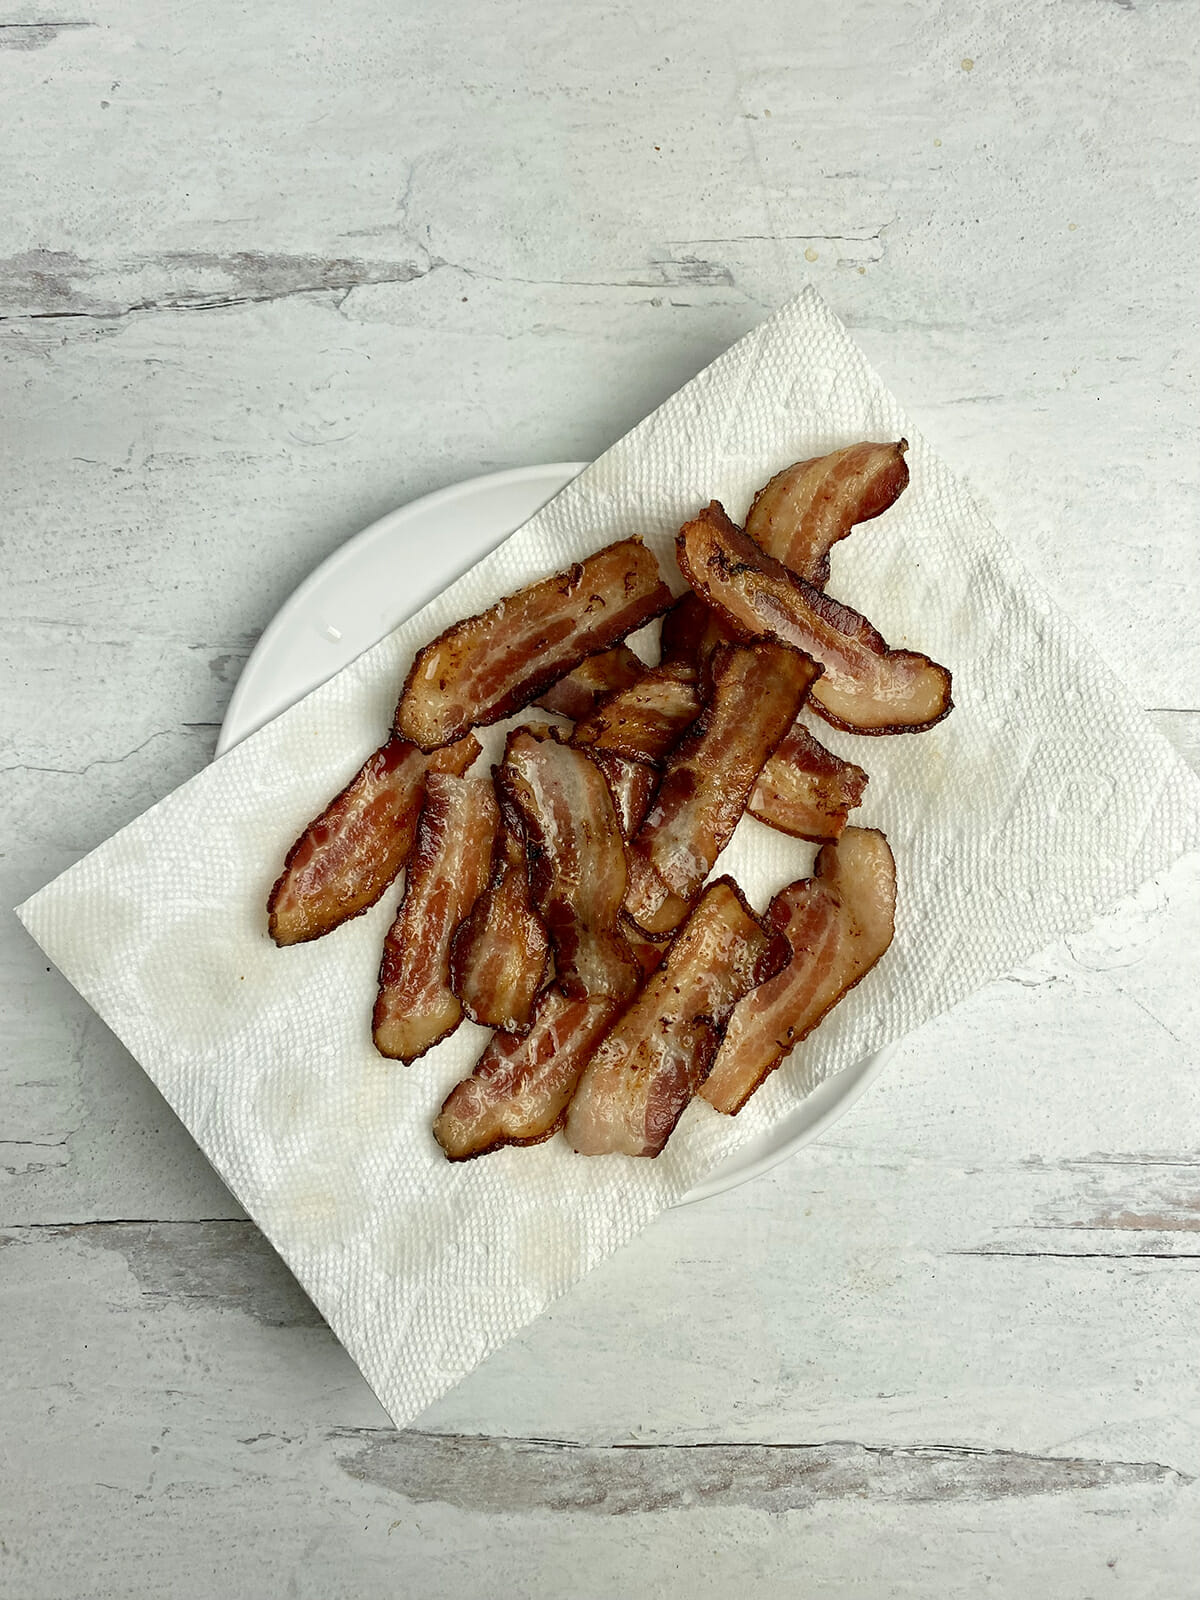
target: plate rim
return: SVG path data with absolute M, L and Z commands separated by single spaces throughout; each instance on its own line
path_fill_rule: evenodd
M 365 547 L 390 534 L 406 520 L 470 493 L 545 477 L 556 480 L 551 496 L 561 490 L 591 463 L 576 461 L 530 465 L 474 475 L 436 489 L 387 511 L 350 536 L 322 559 L 281 602 L 254 644 L 238 676 L 223 716 L 214 753 L 218 758 L 265 724 L 257 720 L 249 727 L 234 729 L 243 719 L 243 704 L 251 695 L 254 680 L 276 639 L 285 632 L 290 613 L 304 602 Z
M 226 705 L 213 756 L 219 758 L 286 708 L 260 719 L 246 716 L 246 704 L 252 701 L 257 678 L 276 641 L 286 634 L 295 613 L 345 566 L 371 544 L 395 535 L 409 521 L 458 498 L 540 478 L 551 483 L 547 498 L 551 499 L 591 463 L 584 461 L 559 461 L 504 469 L 464 478 L 394 507 L 340 543 L 301 580 L 278 606 L 249 653 Z M 823 1080 L 794 1109 L 799 1110 L 815 1095 L 840 1081 L 842 1090 L 805 1126 L 779 1146 L 739 1166 L 736 1150 L 708 1176 L 673 1202 L 673 1209 L 697 1203 L 753 1181 L 787 1160 L 826 1131 L 864 1095 L 894 1056 L 898 1042 L 892 1042 Z
M 898 1041 L 893 1041 L 824 1079 L 794 1109 L 800 1110 L 811 1097 L 843 1079 L 843 1092 L 798 1133 L 778 1148 L 725 1175 L 720 1166 L 706 1179 L 695 1185 L 674 1204 L 681 1206 L 708 1199 L 762 1176 L 794 1155 L 825 1132 L 863 1097 L 890 1063 L 898 1048 Z M 726 1160 L 732 1160 L 738 1155 L 736 1151 Z

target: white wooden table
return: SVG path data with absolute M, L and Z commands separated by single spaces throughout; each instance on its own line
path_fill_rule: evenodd
M 1195 340 L 1198 12 L 1169 0 L 1046 0 L 1010 10 L 968 3 L 525 4 L 359 0 L 319 11 L 277 0 L 181 7 L 141 0 L 0 5 L 0 303 L 4 892 L 11 906 L 203 765 L 245 655 L 279 603 L 318 561 L 377 514 L 431 488 L 495 467 L 594 455 L 801 284 L 815 283 L 1050 591 L 1126 678 L 1154 721 L 1200 767 Z M 0 1154 L 0 1593 L 18 1600 L 146 1596 L 855 1596 L 1200 1596 L 1200 920 L 1196 861 L 1182 863 L 1118 912 L 907 1040 L 885 1078 L 818 1144 L 751 1186 L 667 1216 L 405 1432 L 391 1431 L 365 1383 L 128 1056 L 10 919 L 5 923 Z

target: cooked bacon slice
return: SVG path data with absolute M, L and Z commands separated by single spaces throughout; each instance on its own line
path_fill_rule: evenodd
M 613 1000 L 569 1000 L 552 987 L 539 1000 L 533 1024 L 523 1038 L 500 1032 L 493 1035 L 473 1072 L 451 1091 L 433 1125 L 433 1133 L 450 1161 L 464 1161 L 507 1145 L 532 1145 L 550 1138 L 561 1124 L 588 1056 L 619 1008 Z
M 598 766 L 583 752 L 553 736 L 538 737 L 532 729 L 523 726 L 509 733 L 503 762 L 496 772 L 497 791 L 519 812 L 527 839 L 531 887 L 554 950 L 557 983 L 568 998 L 628 998 L 639 981 L 639 968 L 620 926 L 619 915 L 626 884 L 625 846 L 609 787 Z
M 533 904 L 528 878 L 524 836 L 517 815 L 506 815 L 495 840 L 489 884 L 452 938 L 450 969 L 451 986 L 471 1021 L 513 1033 L 523 1033 L 528 1029 L 533 1004 L 546 972 L 550 947 L 545 928 Z
M 794 837 L 820 842 L 837 838 L 846 824 L 849 812 L 860 804 L 869 776 L 860 766 L 841 760 L 827 749 L 798 721 L 763 767 L 754 788 L 746 810 L 757 819 Z
M 600 768 L 609 784 L 623 835 L 627 839 L 636 833 L 650 805 L 661 775 L 655 767 L 640 761 L 627 759 L 608 750 L 591 748 L 588 753 Z
M 821 589 L 829 580 L 828 550 L 856 525 L 879 516 L 893 504 L 910 480 L 905 456 L 907 440 L 890 443 L 859 443 L 820 457 L 798 462 L 775 475 L 755 496 L 746 520 L 746 533 L 767 552 Z
M 786 967 L 740 1002 L 733 1014 L 711 1074 L 700 1091 L 718 1111 L 734 1115 L 780 1062 L 871 969 L 890 945 L 893 936 L 896 884 L 894 859 L 884 835 L 876 830 L 847 827 L 837 842 L 826 844 L 818 854 L 814 877 L 788 886 L 775 897 L 767 913 L 767 924 L 787 937 L 793 952 Z
M 609 648 L 671 605 L 672 595 L 662 580 L 655 557 L 637 537 L 607 546 L 582 562 L 517 592 L 481 613 L 453 625 L 417 653 L 395 712 L 395 730 L 428 751 L 461 737 L 470 727 L 494 723 L 530 702 L 585 659 Z
M 305 830 L 289 851 L 268 899 L 268 926 L 271 937 L 280 947 L 318 938 L 374 905 L 401 869 L 413 846 L 427 771 L 465 773 L 480 753 L 480 743 L 470 735 L 430 757 L 394 734 L 367 761 L 352 780 Z
M 622 644 L 586 659 L 542 693 L 536 703 L 543 708 L 575 721 L 585 719 L 603 698 L 630 685 L 645 671 L 644 663 L 628 646 Z
M 771 635 L 811 654 L 825 669 L 812 694 L 813 708 L 834 725 L 849 731 L 880 734 L 922 730 L 941 720 L 952 709 L 950 672 L 920 653 L 891 649 L 865 617 L 825 594 L 765 552 L 730 520 L 716 501 L 695 519 L 684 525 L 677 539 L 678 560 L 685 576 L 700 595 L 737 629 L 754 636 Z
M 659 764 L 702 710 L 695 667 L 677 661 L 658 668 L 646 668 L 632 685 L 605 698 L 588 718 L 576 724 L 571 742 L 592 750 L 603 750 L 652 765 Z
M 693 591 L 689 590 L 664 616 L 661 630 L 660 647 L 661 663 L 665 665 L 681 662 L 695 667 L 702 685 L 706 684 L 708 667 L 713 653 L 723 643 L 729 642 L 731 635 L 711 608 Z
M 499 812 L 490 780 L 432 773 L 428 776 L 415 847 L 408 865 L 405 890 L 398 914 L 385 940 L 373 1021 L 374 1042 L 381 1054 L 410 1063 L 454 1030 L 462 1018 L 462 1005 L 450 987 L 450 945 L 455 928 L 469 912 L 487 882 Z
M 584 1071 L 566 1118 L 566 1138 L 576 1151 L 589 1155 L 617 1152 L 637 1156 L 655 1156 L 662 1150 L 680 1115 L 707 1074 L 734 1005 L 756 985 L 770 977 L 788 957 L 787 941 L 772 937 L 753 914 L 730 878 L 721 878 L 708 888 L 669 950 L 665 960 L 601 1042 Z
M 798 721 L 762 770 L 746 809 L 758 819 L 781 831 L 819 843 L 837 836 L 846 823 L 848 812 L 859 804 L 868 778 L 862 769 L 831 754 Z M 672 662 L 688 662 L 699 666 L 702 684 L 709 675 L 708 665 L 716 648 L 730 637 L 709 607 L 692 591 L 663 618 L 663 651 Z
M 682 921 L 722 849 L 732 836 L 763 765 L 787 733 L 820 670 L 810 658 L 784 644 L 762 641 L 750 646 L 723 646 L 713 661 L 714 691 L 700 718 L 673 751 L 651 808 L 629 847 L 629 882 L 624 909 L 651 936 L 666 935 Z
M 653 940 L 643 933 L 631 919 L 626 919 L 626 932 L 628 940 L 641 969 L 643 980 L 656 972 L 663 962 L 671 946 L 671 940 Z

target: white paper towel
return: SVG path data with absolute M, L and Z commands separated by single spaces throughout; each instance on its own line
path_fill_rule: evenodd
M 824 303 L 811 290 L 790 303 L 672 397 L 484 561 L 383 642 L 33 896 L 19 911 L 35 938 L 132 1051 L 303 1284 L 398 1423 L 402 1425 L 819 1080 L 921 1023 L 1095 914 L 1200 840 L 1200 785 L 1023 571 L 943 463 L 927 448 Z M 921 649 L 953 669 L 956 711 L 926 734 L 866 740 L 821 729 L 820 737 L 872 775 L 859 821 L 886 829 L 899 865 L 897 939 L 881 965 L 734 1121 L 694 1104 L 657 1162 L 575 1158 L 560 1140 L 451 1167 L 428 1131 L 437 1106 L 477 1057 L 486 1034 L 469 1024 L 411 1068 L 380 1059 L 368 1029 L 381 941 L 398 899 L 397 887 L 370 913 L 319 942 L 278 951 L 266 936 L 264 901 L 289 843 L 383 737 L 413 651 L 452 621 L 612 540 L 639 532 L 673 571 L 672 539 L 680 523 L 713 496 L 740 518 L 754 489 L 787 462 L 864 438 L 909 438 L 912 485 L 894 508 L 835 549 L 830 591 L 870 616 L 891 644 Z M 733 871 L 761 910 L 774 890 L 809 871 L 813 850 L 746 819 L 717 869 Z

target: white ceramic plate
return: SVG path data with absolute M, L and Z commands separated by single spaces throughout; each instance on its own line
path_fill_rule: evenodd
M 299 586 L 268 625 L 247 662 L 231 698 L 217 744 L 220 755 L 310 692 L 434 597 L 517 528 L 582 470 L 585 463 L 557 463 L 502 472 L 475 478 L 426 496 L 388 514 L 342 545 Z M 749 1142 L 685 1197 L 684 1204 L 714 1195 L 765 1172 L 819 1134 L 849 1108 L 883 1067 L 891 1051 L 884 1049 L 823 1083 L 767 1134 Z

